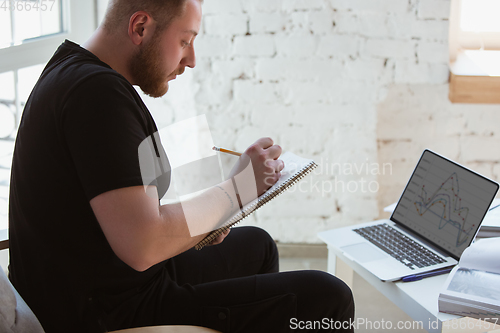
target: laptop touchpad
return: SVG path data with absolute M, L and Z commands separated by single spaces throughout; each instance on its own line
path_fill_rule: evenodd
M 387 255 L 377 248 L 372 245 L 365 243 L 360 243 L 351 245 L 341 247 L 341 250 L 346 253 L 350 256 L 357 261 L 361 263 L 377 260 L 383 259 L 387 258 Z

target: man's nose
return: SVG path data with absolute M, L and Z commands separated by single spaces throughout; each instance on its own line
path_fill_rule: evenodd
M 181 64 L 190 68 L 194 68 L 196 65 L 196 60 L 195 51 L 193 46 L 187 48 L 187 53 L 183 59 L 182 63 Z

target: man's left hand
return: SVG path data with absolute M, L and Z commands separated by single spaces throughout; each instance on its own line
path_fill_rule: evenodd
M 222 242 L 229 233 L 231 229 L 228 229 L 212 241 L 208 246 L 215 245 L 222 243 Z

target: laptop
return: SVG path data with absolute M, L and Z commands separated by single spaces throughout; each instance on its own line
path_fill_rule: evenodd
M 487 212 L 499 188 L 497 183 L 442 156 L 429 150 L 425 150 L 413 172 L 390 218 L 332 230 L 319 234 L 323 238 L 328 237 L 328 243 L 341 249 L 344 255 L 362 266 L 383 281 L 396 281 L 404 277 L 456 265 L 463 251 L 472 243 Z

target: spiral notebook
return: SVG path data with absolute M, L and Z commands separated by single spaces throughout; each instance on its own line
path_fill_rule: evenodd
M 277 182 L 268 190 L 258 198 L 246 205 L 237 213 L 234 216 L 224 223 L 222 227 L 213 231 L 195 246 L 195 249 L 200 250 L 205 246 L 209 244 L 222 233 L 230 228 L 270 201 L 295 184 L 314 169 L 317 165 L 313 160 L 302 158 L 290 152 L 286 152 L 279 158 L 284 161 L 285 167 L 281 172 L 281 176 Z

